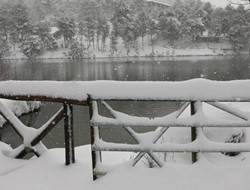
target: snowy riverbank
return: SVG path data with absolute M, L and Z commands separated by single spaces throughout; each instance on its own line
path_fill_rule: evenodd
M 156 46 L 154 55 L 152 56 L 152 51 L 149 46 L 144 49 L 136 53 L 132 51 L 129 55 L 126 55 L 126 52 L 122 50 L 111 56 L 109 52 L 102 52 L 94 50 L 88 52 L 89 56 L 84 58 L 87 58 L 96 59 L 101 58 L 117 58 L 136 57 L 174 57 L 195 56 L 218 56 L 231 54 L 233 53 L 226 53 L 222 50 L 213 50 L 208 48 L 196 49 L 169 49 L 161 47 L 157 47 Z M 44 52 L 40 55 L 34 58 L 35 59 L 65 59 L 69 58 L 65 55 L 69 52 L 69 49 L 64 48 L 60 48 L 60 49 L 52 51 L 46 51 Z M 20 52 L 12 52 L 12 54 L 7 57 L 4 58 L 6 59 L 28 59 L 27 57 Z
M 93 59 L 102 58 L 116 58 L 139 57 L 174 57 L 197 56 L 214 56 L 229 55 L 236 54 L 230 49 L 232 47 L 228 44 L 219 44 L 215 43 L 205 44 L 204 43 L 192 45 L 187 46 L 183 45 L 179 47 L 172 47 L 167 45 L 163 42 L 159 45 L 155 45 L 152 55 L 152 47 L 148 45 L 140 46 L 137 51 L 132 48 L 128 55 L 124 46 L 120 41 L 117 47 L 117 51 L 111 56 L 109 46 L 108 44 L 106 51 L 100 51 L 95 48 L 91 47 L 86 53 L 84 58 L 89 58 Z M 63 48 L 61 47 L 56 50 L 45 51 L 38 55 L 32 59 L 67 59 L 70 48 Z M 9 55 L 4 58 L 6 59 L 28 59 L 20 50 L 17 46 L 14 52 L 13 48 L 12 48 Z M 243 53 L 249 53 L 247 52 L 240 52 Z M 61 43 L 60 41 L 57 43 Z M 147 44 L 147 42 L 144 43 Z
M 135 51 L 131 51 L 129 55 L 126 55 L 126 53 L 124 49 L 120 48 L 121 49 L 112 56 L 111 57 L 110 52 L 102 52 L 95 50 L 93 50 L 89 51 L 89 58 L 115 58 L 134 57 L 170 57 L 191 56 L 212 56 L 225 55 L 227 54 L 222 51 L 224 50 L 213 50 L 208 48 L 186 49 L 177 49 L 160 47 L 160 46 L 155 47 L 154 54 L 153 56 L 152 53 L 151 47 L 147 46 L 137 51 L 139 52 L 136 53 Z M 37 57 L 39 59 L 53 58 L 54 59 L 59 58 L 59 59 L 68 57 L 66 55 L 68 51 L 67 49 L 59 49 L 59 50 L 52 52 L 47 51 Z

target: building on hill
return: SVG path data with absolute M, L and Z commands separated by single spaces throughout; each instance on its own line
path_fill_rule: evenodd
M 152 10 L 161 10 L 163 11 L 167 9 L 173 5 L 171 4 L 173 4 L 171 0 L 146 0 L 146 10 L 149 14 L 150 12 L 151 14 Z
M 150 7 L 165 8 L 171 7 L 172 3 L 171 5 L 170 1 L 166 0 L 148 0 L 146 1 L 148 6 Z

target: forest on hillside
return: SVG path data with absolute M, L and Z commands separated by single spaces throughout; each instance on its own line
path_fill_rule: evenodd
M 75 58 L 79 58 L 83 57 L 84 52 L 90 48 L 97 49 L 102 52 L 107 50 L 107 45 L 112 56 L 117 50 L 118 39 L 122 41 L 128 56 L 131 49 L 139 49 L 138 43 L 144 44 L 144 39 L 147 39 L 148 45 L 152 47 L 152 54 L 159 38 L 164 39 L 171 46 L 178 40 L 188 41 L 193 43 L 197 43 L 200 36 L 205 33 L 209 36 L 214 37 L 227 38 L 235 51 L 245 49 L 249 47 L 250 28 L 250 12 L 242 4 L 236 7 L 229 4 L 224 8 L 215 7 L 208 2 L 204 3 L 199 0 L 176 0 L 172 7 L 164 9 L 153 8 L 149 10 L 146 0 L 10 0 L 0 0 L 0 42 L 1 46 L 0 53 L 1 57 L 8 53 L 10 48 L 19 49 L 28 57 L 35 57 L 45 50 L 54 50 L 62 47 L 70 49 L 69 56 Z M 58 39 L 62 39 L 62 43 L 58 44 Z M 52 28 L 56 28 L 55 32 Z

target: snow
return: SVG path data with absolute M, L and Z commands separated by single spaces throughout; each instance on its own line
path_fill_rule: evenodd
M 140 100 L 172 100 L 187 101 L 191 100 L 206 101 L 250 101 L 250 80 L 228 81 L 225 82 L 221 81 L 212 81 L 205 79 L 193 79 L 188 81 L 176 82 L 164 82 L 134 81 L 130 82 L 120 81 L 72 81 L 68 82 L 52 81 L 6 81 L 0 82 L 0 95 L 5 96 L 24 96 L 28 97 L 33 96 L 42 96 L 54 98 L 64 98 L 82 101 L 86 101 L 89 94 L 92 99 L 97 99 L 110 100 L 115 99 L 119 100 L 123 99 Z
M 195 56 L 213 56 L 228 55 L 224 51 L 219 48 L 215 49 L 211 49 L 207 47 L 199 48 L 173 48 L 157 46 L 154 49 L 154 57 L 174 57 Z M 91 50 L 89 51 L 90 57 L 88 58 L 113 58 L 134 57 L 152 57 L 152 49 L 150 46 L 146 46 L 141 49 L 139 49 L 138 53 L 133 50 L 132 49 L 129 55 L 127 55 L 126 50 L 122 47 L 118 48 L 119 50 L 112 56 L 111 56 L 109 51 L 101 52 L 97 50 Z M 47 50 L 45 51 L 41 54 L 34 58 L 35 59 L 67 59 L 66 53 L 67 54 L 70 50 L 67 48 L 63 48 L 61 47 L 56 50 Z M 10 55 L 4 58 L 6 59 L 29 59 L 21 52 L 17 49 L 16 51 L 12 50 Z M 228 54 L 235 54 L 232 52 Z
M 58 59 L 58 58 L 62 59 L 66 59 L 67 57 L 66 55 L 69 51 L 69 49 L 65 48 L 60 48 L 57 50 L 45 50 L 41 55 L 37 56 L 37 59 Z
M 100 189 L 117 190 L 160 189 L 189 190 L 233 190 L 237 189 L 244 190 L 249 190 L 250 153 L 242 153 L 234 157 L 229 157 L 219 153 L 199 153 L 199 161 L 194 164 L 190 164 L 190 154 L 168 153 L 154 153 L 155 157 L 163 161 L 163 167 L 148 168 L 147 158 L 132 168 L 134 153 L 120 152 L 103 152 L 103 163 L 101 169 L 108 174 L 92 182 L 91 150 L 89 145 L 76 148 L 76 163 L 65 167 L 65 149 L 53 149 L 43 152 L 41 157 L 28 160 L 17 160 L 9 157 L 24 147 L 20 146 L 15 150 L 0 141 L 0 179 L 1 189 L 16 190 L 16 189 L 35 190 L 45 189 L 49 190 L 58 189 L 62 190 L 71 189 L 78 190 L 82 189 L 91 190 Z M 196 79 L 182 82 L 118 82 L 112 81 L 72 82 L 60 82 L 46 81 L 42 82 L 20 81 L 10 81 L 0 82 L 0 95 L 38 95 L 43 96 L 75 98 L 79 100 L 86 100 L 89 93 L 94 98 L 108 99 L 112 98 L 151 99 L 170 99 L 175 96 L 180 99 L 202 100 L 206 99 L 213 100 L 220 99 L 244 101 L 249 100 L 250 94 L 248 88 L 250 80 L 221 82 L 202 79 Z M 226 136 L 236 132 L 242 131 L 242 129 L 227 129 L 220 131 L 213 128 L 198 130 L 198 139 L 190 143 L 190 129 L 170 127 L 166 132 L 160 142 L 155 144 L 155 139 L 164 132 L 159 128 L 154 132 L 143 134 L 133 133 L 139 145 L 125 145 L 136 151 L 143 150 L 147 152 L 150 147 L 159 151 L 190 151 L 218 151 L 222 149 L 226 150 L 249 151 L 250 143 L 249 138 L 250 132 L 248 128 L 244 129 L 246 137 L 246 143 L 229 145 L 221 143 Z M 195 123 L 201 126 L 201 122 L 205 124 L 221 122 L 231 126 L 241 122 L 249 126 L 250 108 L 249 103 L 244 102 L 238 103 L 220 103 L 206 104 L 196 103 L 196 114 L 190 117 L 188 104 L 184 104 L 181 109 L 169 115 L 154 119 L 134 117 L 114 110 L 103 101 L 104 105 L 114 117 L 112 120 L 98 114 L 97 105 L 93 101 L 94 109 L 93 120 L 119 122 L 131 124 L 131 121 L 144 124 L 149 123 L 153 125 L 158 120 L 165 123 L 169 121 L 173 122 L 184 121 L 189 124 Z M 10 106 L 16 103 L 8 100 L 1 100 L 0 105 L 0 111 L 4 112 L 9 119 L 17 124 L 26 140 L 25 144 L 29 147 L 30 141 L 40 130 L 30 130 L 16 120 L 14 115 L 10 112 L 9 108 L 16 110 Z M 112 143 L 106 143 L 100 139 L 95 144 L 108 149 L 114 147 L 122 149 L 126 146 Z M 229 113 L 224 113 L 219 109 L 224 109 Z M 42 148 L 42 143 L 37 148 Z M 232 113 L 238 117 L 232 117 Z
M 147 37 L 143 40 L 145 41 L 143 46 L 140 42 L 138 50 L 132 48 L 128 56 L 127 52 L 121 39 L 118 39 L 117 50 L 111 57 L 110 48 L 110 43 L 109 39 L 107 40 L 106 49 L 105 51 L 99 51 L 98 48 L 94 48 L 91 46 L 87 53 L 89 54 L 89 58 L 111 58 L 144 57 L 172 57 L 195 56 L 214 56 L 230 54 L 234 54 L 234 51 L 228 52 L 224 52 L 223 49 L 232 49 L 230 44 L 226 43 L 222 43 L 218 44 L 211 43 L 208 45 L 202 43 L 193 47 L 191 46 L 187 46 L 185 43 L 181 45 L 176 47 L 172 47 L 168 45 L 164 40 L 160 40 L 158 45 L 155 45 L 154 49 L 154 53 L 152 56 L 152 47 L 150 46 Z M 55 41 L 57 41 L 59 48 L 55 50 L 46 50 L 33 59 L 66 59 L 67 55 L 71 48 L 62 48 L 63 39 L 59 39 Z M 13 46 L 9 55 L 4 58 L 8 59 L 28 59 L 21 51 L 17 46 L 14 51 Z M 58 30 L 56 27 L 52 27 L 51 32 L 52 34 Z
M 227 121 L 219 118 L 215 118 L 211 119 L 206 117 L 207 116 L 200 115 L 196 115 L 186 118 L 176 118 L 174 113 L 163 117 L 150 118 L 144 117 L 137 117 L 128 115 L 123 113 L 118 113 L 120 114 L 116 113 L 117 117 L 115 119 L 111 118 L 104 117 L 99 115 L 95 117 L 92 118 L 91 123 L 94 126 L 100 126 L 98 125 L 105 127 L 115 126 L 116 127 L 128 126 L 145 127 L 143 126 L 151 127 L 155 127 L 159 126 L 164 127 L 172 127 L 170 126 L 177 127 L 210 127 L 210 128 L 218 126 L 218 125 L 222 127 L 246 127 L 250 126 L 249 118 L 245 121 Z
M 34 102 L 18 101 L 8 100 L 4 99 L 0 99 L 0 104 L 2 104 L 10 109 L 16 116 L 20 116 L 25 113 L 28 113 L 37 109 L 40 107 L 41 102 Z M 4 126 L 2 125 L 6 122 L 5 120 L 1 115 L 0 118 L 0 126 Z
M 130 166 L 130 155 L 118 153 L 107 154 L 103 153 L 105 162 L 107 165 L 108 173 L 103 177 L 94 182 L 92 180 L 91 172 L 90 145 L 76 148 L 76 164 L 69 166 L 64 166 L 64 149 L 52 149 L 40 158 L 31 160 L 11 160 L 2 155 L 0 157 L 1 166 L 0 175 L 0 183 L 2 189 L 14 190 L 18 189 L 35 190 L 45 189 L 48 190 L 58 189 L 63 190 L 72 189 L 76 190 L 80 189 L 93 190 L 101 189 L 108 190 L 127 190 L 128 188 L 132 190 L 151 189 L 159 190 L 167 188 L 177 190 L 212 190 L 220 190 L 224 189 L 233 190 L 237 189 L 244 190 L 248 190 L 250 185 L 249 178 L 249 160 L 239 161 L 243 156 L 237 157 L 239 162 L 243 162 L 245 166 L 225 166 L 212 163 L 202 156 L 199 162 L 193 165 L 173 164 L 168 164 L 162 168 L 148 168 L 144 165 L 133 167 Z M 224 160 L 232 160 L 235 158 L 230 158 L 223 156 Z M 1 144 L 1 149 L 7 149 L 9 148 Z M 127 160 L 124 164 L 120 163 Z
M 233 114 L 245 121 L 239 119 L 235 121 L 230 120 L 228 121 L 214 116 L 209 118 L 205 113 L 203 107 L 203 103 L 199 102 L 195 103 L 196 111 L 195 115 L 183 118 L 178 118 L 182 112 L 187 108 L 186 103 L 181 109 L 166 116 L 153 118 L 139 117 L 132 116 L 113 110 L 106 102 L 101 103 L 107 108 L 114 118 L 110 118 L 99 115 L 98 110 L 97 103 L 93 101 L 93 108 L 94 112 L 91 121 L 91 126 L 100 126 L 109 127 L 113 126 L 118 127 L 124 127 L 129 133 L 138 143 L 138 145 L 129 145 L 110 143 L 106 143 L 97 137 L 94 147 L 97 150 L 102 150 L 106 151 L 110 150 L 117 151 L 125 151 L 129 149 L 133 152 L 147 151 L 151 150 L 153 152 L 170 152 L 174 151 L 179 152 L 229 152 L 227 151 L 236 152 L 250 152 L 250 143 L 238 144 L 230 144 L 211 142 L 204 134 L 203 129 L 214 127 L 231 127 L 235 128 L 244 126 L 245 128 L 250 126 L 248 114 L 250 113 L 245 113 L 232 107 L 223 104 L 215 103 L 215 107 L 223 109 L 229 114 Z M 183 144 L 168 143 L 158 144 L 155 142 L 164 134 L 160 132 L 158 127 L 155 132 L 151 132 L 143 134 L 138 134 L 129 127 L 146 127 L 144 126 L 165 127 L 190 127 L 192 126 L 199 127 L 197 134 L 198 138 L 194 142 Z M 241 115 L 245 115 L 244 119 Z M 190 107 L 188 107 L 189 111 Z
M 41 142 L 32 147 L 31 144 L 32 140 L 39 135 L 39 133 L 42 129 L 46 128 L 46 124 L 39 129 L 37 129 L 30 127 L 24 125 L 15 115 L 11 110 L 10 108 L 9 108 L 11 104 L 10 103 L 6 105 L 6 100 L 2 100 L 1 102 L 0 100 L 0 112 L 2 116 L 2 124 L 6 121 L 3 119 L 7 119 L 21 137 L 23 141 L 23 145 L 21 145 L 15 149 L 9 152 L 8 154 L 6 153 L 9 157 L 16 157 L 25 147 L 29 147 L 36 151 L 39 155 L 43 154 L 47 149 Z M 16 110 L 20 109 L 23 111 L 17 112 L 15 113 L 17 114 L 26 113 L 38 108 L 40 103 L 34 102 L 32 105 L 31 103 L 28 109 L 27 107 L 27 103 L 25 108 L 25 102 L 20 102 L 24 104 L 19 104 Z

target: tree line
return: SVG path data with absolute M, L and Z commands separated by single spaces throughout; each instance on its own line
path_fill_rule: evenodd
M 23 53 L 28 57 L 34 57 L 45 50 L 53 50 L 62 47 L 70 49 L 68 56 L 75 58 L 81 58 L 90 48 L 105 52 L 108 48 L 112 56 L 117 50 L 118 41 L 121 40 L 128 55 L 132 49 L 139 51 L 139 45 L 144 46 L 146 37 L 154 55 L 154 48 L 157 44 L 159 39 L 164 39 L 171 46 L 178 40 L 189 41 L 196 44 L 198 39 L 205 31 L 209 36 L 216 37 L 227 38 L 230 42 L 235 50 L 240 50 L 249 47 L 250 15 L 248 10 L 242 5 L 235 7 L 230 4 L 224 8 L 217 8 L 212 6 L 209 2 L 205 3 L 198 0 L 176 0 L 172 7 L 164 9 L 152 8 L 149 9 L 145 0 L 70 0 L 14 0 L 12 1 L 0 0 L 0 41 L 1 45 L 0 54 L 3 55 L 10 49 L 10 43 L 14 49 L 18 46 Z M 55 32 L 50 31 L 52 27 L 58 28 Z M 62 43 L 58 44 L 56 39 L 62 39 Z

